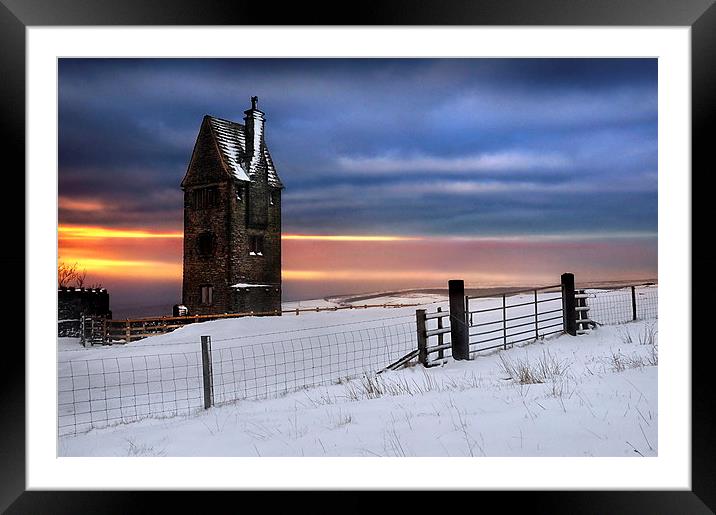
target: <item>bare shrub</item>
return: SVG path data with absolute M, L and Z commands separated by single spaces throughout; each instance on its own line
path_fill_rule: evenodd
M 86 269 L 79 270 L 79 265 L 76 261 L 74 264 L 69 264 L 62 262 L 58 262 L 58 287 L 65 287 L 74 286 L 80 288 L 84 286 L 86 279 Z

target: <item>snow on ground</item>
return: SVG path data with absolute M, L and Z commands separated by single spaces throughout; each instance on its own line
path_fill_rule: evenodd
M 471 361 L 450 361 L 443 366 L 425 369 L 420 366 L 308 388 L 272 399 L 242 400 L 205 410 L 195 409 L 189 417 L 149 418 L 59 438 L 59 454 L 63 456 L 634 456 L 655 456 L 658 448 L 656 319 L 611 326 L 601 326 L 590 334 L 574 337 L 565 335 L 516 345 L 506 350 L 475 354 Z M 376 315 L 401 315 L 401 310 L 362 310 L 216 322 L 192 325 L 169 334 L 144 340 L 145 344 L 176 349 L 186 339 L 192 342 L 210 326 L 214 335 L 230 330 L 231 322 L 241 321 L 241 334 L 264 331 L 268 323 L 278 331 L 330 325 L 326 316 L 346 315 L 358 325 L 375 324 Z M 79 351 L 98 354 L 136 352 L 143 348 L 139 342 L 121 347 Z M 60 342 L 60 360 L 72 358 L 78 351 L 62 350 L 68 342 Z M 414 316 L 414 307 L 406 310 Z
M 406 290 L 408 291 L 384 292 L 378 292 L 370 294 L 354 295 L 330 297 L 328 300 L 332 301 L 341 305 L 349 305 L 360 306 L 366 304 L 430 304 L 440 302 L 448 301 L 447 293 L 431 293 L 420 291 Z
M 321 299 L 315 299 L 311 300 L 286 301 L 282 302 L 282 310 L 292 310 L 297 308 L 302 309 L 310 309 L 318 307 L 321 308 L 330 308 L 337 307 L 341 305 L 339 302 L 333 300 Z
M 61 338 L 58 358 L 60 362 L 111 357 L 151 355 L 168 352 L 194 352 L 200 349 L 201 336 L 208 335 L 212 337 L 212 347 L 216 349 L 269 342 L 285 337 L 295 336 L 306 337 L 392 325 L 398 323 L 415 323 L 415 307 L 404 308 L 360 308 L 339 311 L 303 312 L 299 315 L 285 314 L 279 317 L 247 317 L 219 320 L 187 325 L 165 334 L 142 339 L 126 344 L 118 344 L 110 346 L 97 346 L 85 348 L 79 345 L 79 339 Z M 69 339 L 78 343 L 74 346 L 68 343 Z M 443 309 L 447 309 L 447 303 L 443 303 Z

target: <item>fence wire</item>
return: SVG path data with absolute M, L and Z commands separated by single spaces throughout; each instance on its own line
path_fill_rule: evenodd
M 607 325 L 612 324 L 618 324 L 633 321 L 635 312 L 637 320 L 658 318 L 658 285 L 653 285 L 635 286 L 633 296 L 631 287 L 609 290 L 587 290 L 587 305 L 589 309 L 589 318 L 599 324 Z
M 198 351 L 194 353 L 183 353 L 76 360 L 59 363 L 58 378 L 58 419 L 59 435 L 72 434 L 94 428 L 135 421 L 148 417 L 168 417 L 191 413 L 202 405 L 202 380 L 201 357 Z
M 237 337 L 236 344 L 212 349 L 213 387 L 214 405 L 240 400 L 272 397 L 303 388 L 331 383 L 367 372 L 376 372 L 416 348 L 414 321 L 402 323 L 253 344 Z M 58 364 L 58 426 L 60 435 L 74 434 L 92 429 L 149 418 L 158 418 L 192 414 L 203 408 L 202 359 L 197 340 L 197 352 L 191 352 L 64 361 Z
M 460 321 L 451 316 L 442 318 L 443 327 L 450 327 L 450 323 L 463 323 L 468 330 L 470 353 L 509 347 L 519 343 L 533 341 L 564 332 L 562 297 L 561 291 L 551 288 L 530 293 L 523 292 L 504 297 L 468 297 L 466 321 Z M 630 286 L 608 290 L 587 290 L 586 305 L 589 309 L 588 318 L 602 325 L 617 324 L 643 319 L 654 319 L 658 317 L 658 285 L 640 285 L 635 287 Z M 437 353 L 437 360 L 451 356 L 450 333 L 436 335 L 434 331 L 441 328 L 433 312 L 426 317 L 425 325 L 429 340 L 427 351 L 432 360 Z
M 415 348 L 415 328 L 413 323 L 399 324 L 253 345 L 222 348 L 213 351 L 214 394 L 216 403 L 229 402 L 238 399 L 253 399 L 269 397 L 307 387 L 330 383 L 366 372 L 375 372 L 401 357 Z
M 416 349 L 416 327 L 411 315 L 391 318 L 391 323 L 327 334 L 306 334 L 292 339 L 275 332 L 275 340 L 252 344 L 249 337 L 223 338 L 221 347 L 213 349 L 211 356 L 213 372 L 212 390 L 215 405 L 241 400 L 273 397 L 304 388 L 337 382 L 342 379 L 379 371 Z M 58 362 L 58 427 L 61 436 L 151 417 L 158 418 L 192 414 L 202 409 L 204 400 L 200 343 L 197 339 L 195 352 L 182 352 L 64 361 Z M 540 295 L 537 305 L 528 297 L 515 296 L 502 308 L 501 299 L 493 299 L 473 310 L 468 307 L 471 352 L 517 343 L 523 340 L 561 331 L 561 307 L 558 294 Z M 633 295 L 630 287 L 611 290 L 587 290 L 589 317 L 599 324 L 616 324 L 632 321 L 636 310 L 636 319 L 652 319 L 658 316 L 658 286 L 636 286 Z M 450 344 L 450 332 L 437 338 L 441 344 Z M 439 353 L 438 358 L 451 357 L 449 345 Z M 428 330 L 437 328 L 437 319 L 430 319 Z M 447 316 L 443 321 L 447 328 L 451 324 Z

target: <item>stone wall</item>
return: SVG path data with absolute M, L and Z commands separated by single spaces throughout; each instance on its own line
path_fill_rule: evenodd
M 111 312 L 109 308 L 109 295 L 106 289 L 102 288 L 68 288 L 62 287 L 58 289 L 58 320 L 72 320 L 79 319 L 82 314 L 89 316 L 99 315 L 111 318 Z
M 230 263 L 229 256 L 232 244 L 227 224 L 230 213 L 227 207 L 227 200 L 232 190 L 227 182 L 205 185 L 217 188 L 218 198 L 216 206 L 197 210 L 193 204 L 195 188 L 186 188 L 184 196 L 184 211 L 183 304 L 188 307 L 190 314 L 210 314 L 231 312 L 231 299 L 227 288 L 230 275 Z M 201 288 L 205 285 L 213 285 L 213 301 L 211 305 L 202 305 L 201 300 Z M 208 235 L 212 237 L 211 252 L 205 254 L 201 254 L 200 239 Z
M 104 316 L 111 319 L 112 315 L 109 305 L 109 295 L 106 289 L 102 288 L 70 288 L 62 287 L 58 289 L 58 336 L 68 336 L 75 337 L 79 336 L 80 328 L 80 319 L 82 315 L 89 316 Z

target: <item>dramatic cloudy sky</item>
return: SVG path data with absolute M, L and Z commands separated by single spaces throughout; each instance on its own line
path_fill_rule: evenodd
M 284 297 L 291 299 L 395 287 L 442 286 L 447 279 L 464 277 L 469 285 L 551 282 L 563 271 L 573 271 L 585 280 L 656 277 L 657 199 L 657 61 L 653 59 L 208 59 L 61 59 L 59 67 L 59 259 L 82 263 L 91 278 L 117 292 L 115 307 L 129 313 L 176 302 L 180 299 L 182 207 L 181 182 L 203 114 L 241 121 L 253 94 L 267 117 L 266 138 L 284 184 L 283 211 Z M 298 238 L 294 235 L 370 237 L 373 241 L 356 238 Z M 146 293 L 138 305 L 131 293 L 139 286 Z

